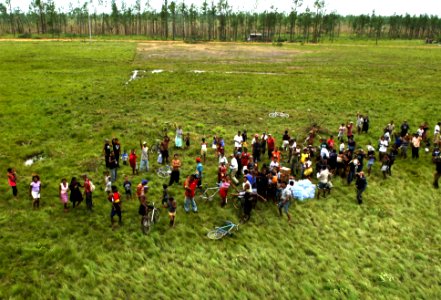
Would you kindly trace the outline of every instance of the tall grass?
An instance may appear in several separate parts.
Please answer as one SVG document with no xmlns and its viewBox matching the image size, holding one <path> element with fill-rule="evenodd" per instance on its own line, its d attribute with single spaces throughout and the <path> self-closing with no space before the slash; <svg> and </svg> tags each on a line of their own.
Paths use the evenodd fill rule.
<svg viewBox="0 0 441 300">
<path fill-rule="evenodd" d="M 227 152 L 232 151 L 232 138 L 237 130 L 247 129 L 249 134 L 269 130 L 279 142 L 286 127 L 293 136 L 303 137 L 308 126 L 316 121 L 335 133 L 340 123 L 355 119 L 356 112 L 368 113 L 371 120 L 371 132 L 355 139 L 361 146 L 377 141 L 385 125 L 392 119 L 398 126 L 406 118 L 414 131 L 423 120 L 432 125 L 438 121 L 439 80 L 441 51 L 435 47 L 390 43 L 378 46 L 364 44 L 284 45 L 203 44 L 204 50 L 188 48 L 202 45 L 141 44 L 120 42 L 1 42 L 0 46 L 0 91 L 2 138 L 0 145 L 0 168 L 16 167 L 19 175 L 19 200 L 13 200 L 5 179 L 1 181 L 0 210 L 0 298 L 184 298 L 188 299 L 205 298 L 368 298 L 373 299 L 438 298 L 440 294 L 440 269 L 439 193 L 431 187 L 433 168 L 429 156 L 422 153 L 419 161 L 397 160 L 392 176 L 383 181 L 378 162 L 370 178 L 363 206 L 356 205 L 354 188 L 335 178 L 331 197 L 296 204 L 291 208 L 294 218 L 291 224 L 278 217 L 276 206 L 260 202 L 251 219 L 232 237 L 217 241 L 207 240 L 206 233 L 227 219 L 238 222 L 237 211 L 230 205 L 222 210 L 217 202 L 199 203 L 199 214 L 184 214 L 182 186 L 172 186 L 170 191 L 178 200 L 177 227 L 170 229 L 165 211 L 149 236 L 141 235 L 136 201 L 123 203 L 123 227 L 109 228 L 110 204 L 106 201 L 102 183 L 104 166 L 101 154 L 104 138 L 119 137 L 124 149 L 138 148 L 139 139 L 154 142 L 167 122 L 180 124 L 192 137 L 191 149 L 176 151 L 183 154 L 182 176 L 193 172 L 201 138 L 221 133 L 228 143 Z M 79 176 L 86 171 L 98 187 L 94 195 L 95 211 L 88 213 L 84 205 L 65 214 L 57 196 L 58 182 L 64 177 Z M 32 211 L 26 190 L 33 172 L 41 175 L 43 185 L 41 210 Z M 150 173 L 130 177 L 135 185 L 144 177 L 150 180 L 149 200 L 159 204 L 163 180 Z M 216 181 L 216 160 L 209 152 L 205 182 L 211 185 Z M 288 120 L 267 118 L 267 114 L 275 109 L 291 113 Z M 145 76 L 125 85 L 133 69 L 146 70 Z M 44 159 L 26 168 L 24 160 L 40 153 Z M 128 167 L 122 166 L 117 184 L 122 191 L 122 174 L 131 174 Z M 152 74 L 153 69 L 165 69 L 164 73 Z M 207 73 L 195 73 L 191 70 L 203 70 Z M 152 157 L 153 170 L 158 166 Z"/>
</svg>

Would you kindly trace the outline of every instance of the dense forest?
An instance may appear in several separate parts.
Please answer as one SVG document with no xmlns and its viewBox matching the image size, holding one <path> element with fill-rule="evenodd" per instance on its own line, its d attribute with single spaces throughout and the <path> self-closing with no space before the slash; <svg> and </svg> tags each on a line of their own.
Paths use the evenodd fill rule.
<svg viewBox="0 0 441 300">
<path fill-rule="evenodd" d="M 227 0 L 204 1 L 199 8 L 193 4 L 188 5 L 183 1 L 179 2 L 164 0 L 160 11 L 153 10 L 148 4 L 141 10 L 141 0 L 137 0 L 133 6 L 129 6 L 122 2 L 112 0 L 109 13 L 96 13 L 98 6 L 103 5 L 101 0 L 92 9 L 89 1 L 78 7 L 71 5 L 68 12 L 62 11 L 53 0 L 32 0 L 29 8 L 26 12 L 14 7 L 13 0 L 0 1 L 0 35 L 9 35 L 26 38 L 35 35 L 46 35 L 56 37 L 68 37 L 98 35 L 143 36 L 148 39 L 174 40 L 235 41 L 247 40 L 268 41 L 299 41 L 309 43 L 317 43 L 324 40 L 333 40 L 341 36 L 356 38 L 381 39 L 423 39 L 430 42 L 441 40 L 441 19 L 434 15 L 402 15 L 384 16 L 376 15 L 374 10 L 371 15 L 342 16 L 335 12 L 327 13 L 325 1 L 316 0 L 312 8 L 308 7 L 300 12 L 300 8 L 303 4 L 301 0 L 293 0 L 291 12 L 280 12 L 273 8 L 268 11 L 254 12 L 233 11 L 232 7 Z"/>
</svg>

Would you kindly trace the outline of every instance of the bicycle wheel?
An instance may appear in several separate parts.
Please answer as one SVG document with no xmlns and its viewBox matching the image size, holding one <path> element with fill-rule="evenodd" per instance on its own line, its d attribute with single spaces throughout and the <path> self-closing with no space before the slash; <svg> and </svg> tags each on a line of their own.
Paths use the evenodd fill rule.
<svg viewBox="0 0 441 300">
<path fill-rule="evenodd" d="M 275 112 L 271 112 L 273 113 L 269 113 L 268 115 L 270 118 L 274 118 L 277 117 L 277 113 Z"/>
<path fill-rule="evenodd" d="M 219 229 L 216 229 L 207 233 L 207 237 L 214 240 L 219 239 L 220 239 L 225 236 L 225 232 L 220 231 Z"/>
<path fill-rule="evenodd" d="M 237 197 L 234 197 L 232 203 L 233 201 L 233 206 L 237 209 L 241 209 L 242 205 L 242 203 L 241 198 Z"/>
<path fill-rule="evenodd" d="M 166 178 L 170 176 L 170 175 L 167 170 L 164 170 L 164 168 L 159 168 L 156 173 L 157 173 L 158 176 L 162 178 Z"/>
<path fill-rule="evenodd" d="M 279 116 L 283 118 L 289 118 L 289 114 L 287 113 L 280 113 Z"/>
<path fill-rule="evenodd" d="M 147 234 L 149 233 L 151 229 L 151 224 L 152 226 L 150 219 L 151 221 L 151 212 L 150 212 L 145 216 L 143 216 L 141 224 L 142 233 Z"/>
<path fill-rule="evenodd" d="M 153 220 L 155 224 L 156 223 L 159 221 L 160 215 L 160 209 L 156 208 L 155 208 Z"/>
</svg>

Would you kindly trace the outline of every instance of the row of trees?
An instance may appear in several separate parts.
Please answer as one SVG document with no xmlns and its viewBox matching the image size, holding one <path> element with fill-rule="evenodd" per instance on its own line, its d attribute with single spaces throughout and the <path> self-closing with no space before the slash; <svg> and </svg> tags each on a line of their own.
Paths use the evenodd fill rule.
<svg viewBox="0 0 441 300">
<path fill-rule="evenodd" d="M 293 0 L 291 12 L 280 12 L 274 8 L 260 13 L 252 12 L 233 11 L 227 0 L 206 1 L 199 7 L 180 2 L 164 0 L 160 11 L 153 10 L 148 4 L 141 10 L 141 0 L 137 0 L 133 6 L 127 6 L 123 3 L 118 7 L 117 2 L 112 0 L 110 13 L 102 13 L 90 12 L 92 3 L 94 8 L 103 4 L 101 0 L 96 5 L 90 0 L 79 7 L 70 7 L 69 12 L 65 12 L 56 7 L 54 0 L 32 0 L 29 10 L 24 12 L 13 6 L 12 0 L 7 0 L 0 4 L 0 35 L 28 36 L 34 34 L 50 34 L 54 36 L 67 35 L 140 35 L 153 39 L 178 39 L 235 41 L 248 39 L 254 32 L 253 38 L 267 41 L 281 40 L 311 42 L 316 43 L 325 38 L 332 40 L 342 34 L 353 36 L 359 38 L 421 39 L 426 38 L 438 40 L 441 36 L 441 21 L 440 17 L 427 15 L 413 16 L 409 15 L 377 16 L 374 11 L 371 15 L 349 16 L 341 16 L 334 12 L 326 13 L 324 0 L 316 0 L 312 8 L 307 7 L 304 11 L 299 12 L 303 0 Z"/>
</svg>

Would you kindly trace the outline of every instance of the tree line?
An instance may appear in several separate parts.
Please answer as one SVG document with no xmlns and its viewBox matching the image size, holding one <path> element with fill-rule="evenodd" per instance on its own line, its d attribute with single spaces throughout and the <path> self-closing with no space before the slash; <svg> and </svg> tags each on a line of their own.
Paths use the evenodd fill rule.
<svg viewBox="0 0 441 300">
<path fill-rule="evenodd" d="M 326 39 L 331 41 L 343 35 L 351 38 L 386 39 L 414 39 L 441 40 L 441 19 L 435 15 L 405 15 L 381 16 L 376 14 L 353 16 L 341 16 L 335 12 L 327 13 L 324 0 L 316 0 L 312 8 L 307 7 L 303 12 L 299 12 L 303 0 L 293 0 L 290 12 L 280 12 L 275 8 L 262 12 L 234 11 L 228 0 L 204 1 L 200 7 L 174 1 L 164 0 L 159 12 L 147 5 L 141 10 L 141 0 L 137 0 L 133 6 L 128 6 L 123 2 L 119 7 L 115 0 L 111 0 L 111 10 L 107 13 L 90 12 L 91 1 L 78 7 L 70 6 L 68 13 L 57 8 L 54 0 L 32 0 L 28 11 L 25 12 L 13 7 L 12 0 L 6 0 L 0 3 L 0 35 L 12 35 L 18 37 L 30 37 L 34 35 L 49 35 L 57 37 L 100 35 L 144 36 L 148 39 L 175 40 L 232 41 L 254 40 L 263 41 L 299 41 L 307 43 L 317 43 Z M 97 6 L 103 5 L 101 0 L 98 0 Z"/>
</svg>

